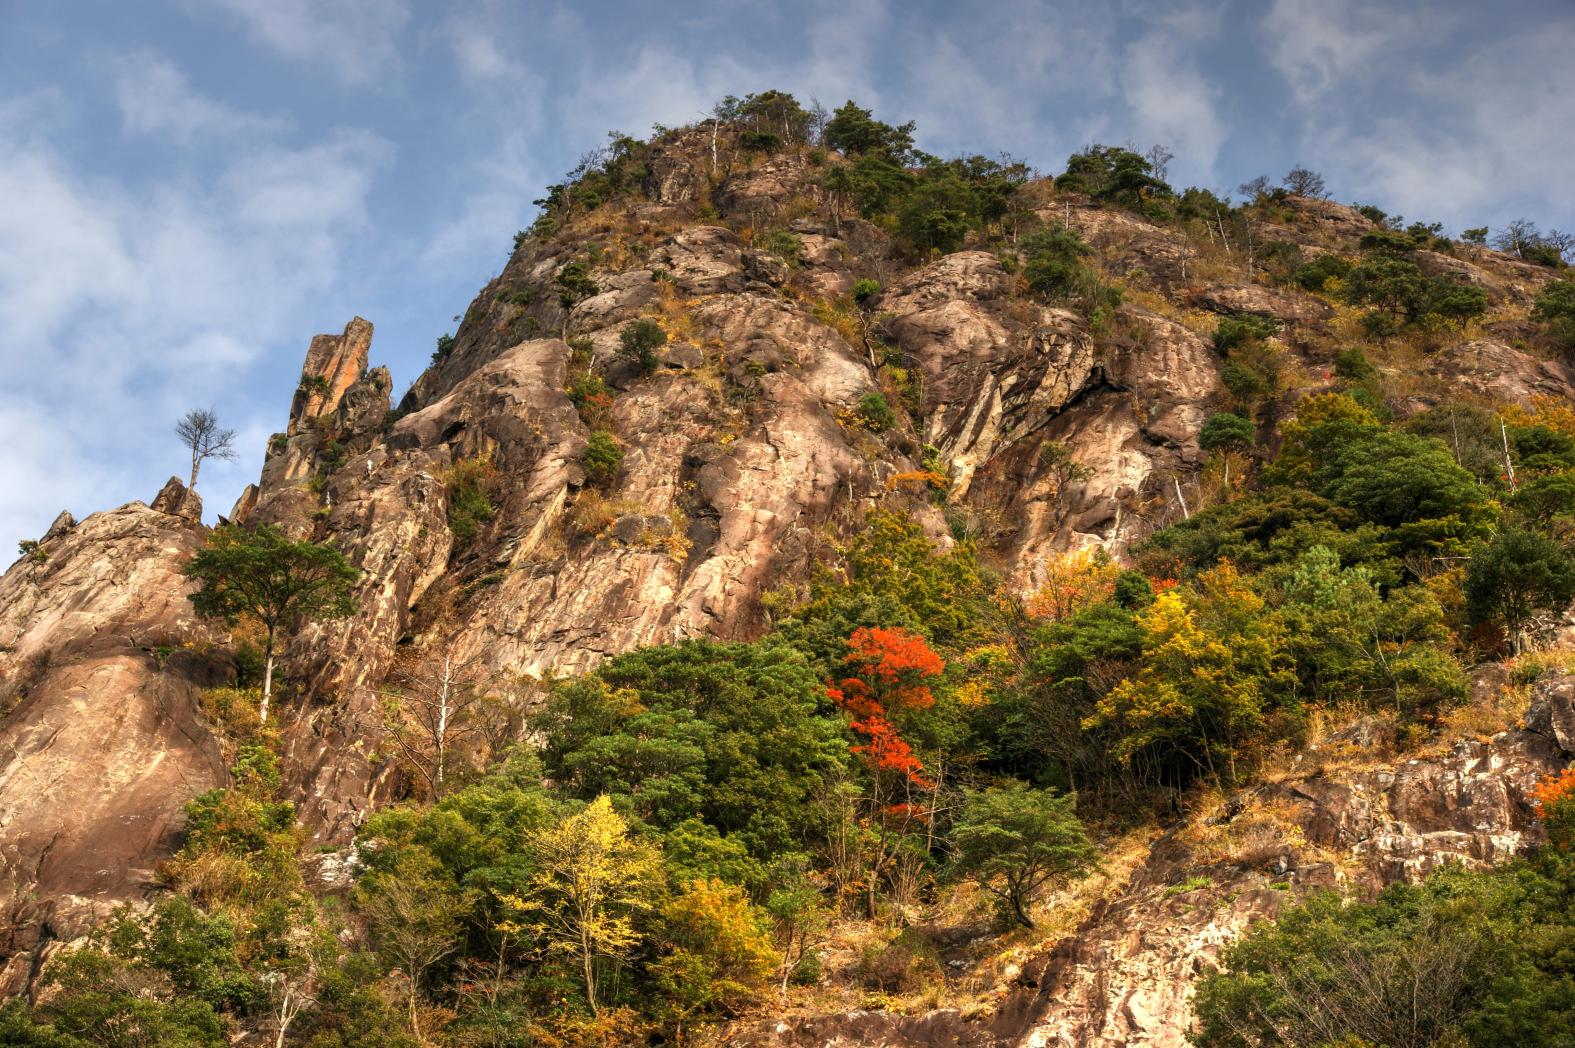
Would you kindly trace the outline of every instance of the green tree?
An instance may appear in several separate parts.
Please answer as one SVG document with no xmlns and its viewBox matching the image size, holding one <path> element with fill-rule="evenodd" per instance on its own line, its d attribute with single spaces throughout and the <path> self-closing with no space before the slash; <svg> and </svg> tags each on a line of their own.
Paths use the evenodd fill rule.
<svg viewBox="0 0 1575 1048">
<path fill-rule="evenodd" d="M 1200 434 L 1200 445 L 1207 450 L 1225 449 L 1230 450 L 1244 450 L 1252 447 L 1256 439 L 1256 427 L 1248 418 L 1231 413 L 1216 413 L 1207 420 Z"/>
<path fill-rule="evenodd" d="M 1561 612 L 1575 597 L 1575 562 L 1555 541 L 1533 532 L 1511 528 L 1499 532 L 1489 544 L 1477 551 L 1470 561 L 1464 588 L 1467 613 L 1473 623 L 1492 623 L 1502 626 L 1516 654 L 1524 648 L 1526 628 L 1539 612 Z"/>
<path fill-rule="evenodd" d="M 352 588 L 361 573 L 339 552 L 327 544 L 292 540 L 276 526 L 263 526 L 251 531 L 228 524 L 215 530 L 183 571 L 201 585 L 189 598 L 199 614 L 234 622 L 243 615 L 254 616 L 265 629 L 265 669 L 259 719 L 266 723 L 269 711 L 277 634 L 300 621 L 342 618 L 356 611 Z"/>
<path fill-rule="evenodd" d="M 648 375 L 655 371 L 659 361 L 656 351 L 667 342 L 668 337 L 666 332 L 656 320 L 643 318 L 627 323 L 620 332 L 620 354 L 639 374 Z"/>
<path fill-rule="evenodd" d="M 863 109 L 850 100 L 834 111 L 823 132 L 823 140 L 829 146 L 849 156 L 856 156 L 872 154 L 897 164 L 905 162 L 913 151 L 913 133 L 915 125 L 911 122 L 894 127 L 874 119 L 870 110 Z"/>
<path fill-rule="evenodd" d="M 1078 875 L 1092 865 L 1098 853 L 1075 815 L 1076 795 L 1033 789 L 1015 780 L 1007 785 L 967 793 L 952 832 L 955 870 L 1002 900 L 1023 927 L 1036 927 L 1026 909 L 1034 894 L 1053 879 Z"/>
<path fill-rule="evenodd" d="M 1575 280 L 1565 278 L 1548 282 L 1537 292 L 1532 311 L 1532 319 L 1542 324 L 1546 333 L 1558 349 L 1567 352 L 1575 351 Z"/>
<path fill-rule="evenodd" d="M 477 901 L 474 893 L 456 888 L 435 858 L 418 846 L 402 850 L 389 869 L 372 871 L 359 882 L 355 894 L 356 907 L 367 920 L 375 947 L 388 965 L 400 969 L 406 980 L 408 1018 L 412 1033 L 419 1040 L 423 1037 L 418 1006 L 424 977 L 433 967 L 458 950 L 463 940 L 464 922 Z"/>
<path fill-rule="evenodd" d="M 581 459 L 581 463 L 590 482 L 599 486 L 610 484 L 617 476 L 622 464 L 624 453 L 615 436 L 607 430 L 596 430 L 589 437 Z"/>
</svg>

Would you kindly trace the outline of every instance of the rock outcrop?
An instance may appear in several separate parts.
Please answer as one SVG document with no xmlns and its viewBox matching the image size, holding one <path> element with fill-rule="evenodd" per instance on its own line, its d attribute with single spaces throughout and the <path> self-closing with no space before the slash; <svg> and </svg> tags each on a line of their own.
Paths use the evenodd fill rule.
<svg viewBox="0 0 1575 1048">
<path fill-rule="evenodd" d="M 224 764 L 197 705 L 200 689 L 222 682 L 233 671 L 205 625 L 194 618 L 180 568 L 201 541 L 200 526 L 183 509 L 193 497 L 173 480 L 154 509 L 137 502 L 69 526 L 59 520 L 40 544 L 0 578 L 0 841 L 0 989 L 12 990 L 29 980 L 51 941 L 72 939 L 121 901 L 138 898 L 150 889 L 155 864 L 172 853 L 181 832 L 183 807 L 194 795 L 226 781 Z"/>
<path fill-rule="evenodd" d="M 1369 894 L 1391 881 L 1415 881 L 1448 862 L 1483 869 L 1534 848 L 1544 840 L 1529 798 L 1533 785 L 1575 761 L 1575 676 L 1539 681 L 1523 727 L 1482 740 L 1464 739 L 1444 752 L 1385 764 L 1371 760 L 1371 726 L 1362 723 L 1310 750 L 1279 781 L 1242 795 L 1161 838 L 1118 896 L 1099 903 L 1077 929 L 1024 969 L 998 1006 L 965 1019 L 954 1010 L 907 1018 L 873 1011 L 766 1025 L 735 1037 L 739 1044 L 829 1048 L 862 1043 L 900 1048 L 941 1045 L 975 1048 L 1115 1048 L 1127 1045 L 1185 1048 L 1192 1019 L 1191 996 L 1195 977 L 1217 964 L 1221 952 L 1254 922 L 1271 917 L 1307 891 L 1338 887 Z"/>
</svg>

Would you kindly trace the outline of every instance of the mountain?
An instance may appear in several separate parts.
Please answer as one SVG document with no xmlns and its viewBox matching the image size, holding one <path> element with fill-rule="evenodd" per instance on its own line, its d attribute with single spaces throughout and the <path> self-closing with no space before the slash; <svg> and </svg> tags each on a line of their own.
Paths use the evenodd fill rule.
<svg viewBox="0 0 1575 1048">
<path fill-rule="evenodd" d="M 808 113 L 753 95 L 723 119 L 614 145 L 563 185 L 397 406 L 367 319 L 312 339 L 285 429 L 270 440 L 262 473 L 225 520 L 335 547 L 359 569 L 353 616 L 301 624 L 283 643 L 275 735 L 242 725 L 222 701 L 252 673 L 256 629 L 198 617 L 183 568 L 208 537 L 197 495 L 174 478 L 154 500 L 55 523 L 0 579 L 0 789 L 5 987 L 19 993 L 123 903 L 203 893 L 178 872 L 194 797 L 240 787 L 227 769 L 260 738 L 278 755 L 278 795 L 299 818 L 306 883 L 325 898 L 344 894 L 378 811 L 416 809 L 432 795 L 392 740 L 388 692 L 435 652 L 486 684 L 502 711 L 466 743 L 476 777 L 516 743 L 540 745 L 547 679 L 581 678 L 626 652 L 685 642 L 815 637 L 826 588 L 869 578 L 848 552 L 883 528 L 921 537 L 936 558 L 965 556 L 1007 625 L 942 633 L 942 617 L 973 599 L 965 585 L 886 622 L 876 601 L 842 623 L 907 627 L 946 655 L 948 692 L 992 687 L 1027 665 L 1028 634 L 1064 617 L 1041 602 L 1064 589 L 1066 565 L 1108 582 L 1100 557 L 1140 567 L 1160 592 L 1282 525 L 1227 514 L 1273 492 L 1315 486 L 1341 560 L 1371 573 L 1375 593 L 1429 590 L 1425 624 L 1374 642 L 1379 657 L 1426 648 L 1448 664 L 1395 682 L 1387 706 L 1336 675 L 1293 687 L 1303 662 L 1260 674 L 1307 709 L 1249 746 L 1251 770 L 1177 771 L 1180 749 L 1135 750 L 1155 770 L 1140 783 L 1113 756 L 1080 781 L 1030 755 L 956 756 L 953 773 L 1077 787 L 1105 856 L 1101 874 L 1054 889 L 1052 933 L 1004 938 L 939 902 L 939 872 L 893 921 L 930 930 L 942 1006 L 923 1010 L 891 988 L 725 1008 L 736 1044 L 1185 1044 L 1193 983 L 1248 926 L 1319 888 L 1419 880 L 1451 860 L 1485 868 L 1541 846 L 1531 791 L 1575 756 L 1575 685 L 1558 668 L 1456 667 L 1473 652 L 1502 655 L 1501 639 L 1463 609 L 1459 563 L 1497 530 L 1482 514 L 1510 505 L 1493 446 L 1527 478 L 1563 470 L 1552 417 L 1575 393 L 1575 372 L 1548 346 L 1547 291 L 1561 271 L 1388 216 L 1264 185 L 1244 205 L 1166 186 L 1148 161 L 1121 150 L 1090 149 L 1053 180 L 1006 161 L 939 161 L 850 105 L 813 135 Z M 1282 480 L 1302 406 L 1333 393 L 1372 420 L 1370 433 L 1422 433 L 1480 497 L 1466 509 L 1375 509 L 1315 471 Z M 1246 569 L 1276 615 L 1294 563 L 1266 552 Z M 825 947 L 825 984 L 856 986 L 860 958 Z M 836 669 L 814 639 L 800 641 L 807 667 Z M 257 1007 L 233 1007 L 240 1029 L 267 1030 Z M 1216 543 L 1207 556 L 1174 536 Z"/>
</svg>

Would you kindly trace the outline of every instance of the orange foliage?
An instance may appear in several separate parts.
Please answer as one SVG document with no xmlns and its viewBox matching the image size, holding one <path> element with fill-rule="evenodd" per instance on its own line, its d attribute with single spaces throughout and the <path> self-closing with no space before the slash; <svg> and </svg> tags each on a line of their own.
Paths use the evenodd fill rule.
<svg viewBox="0 0 1575 1048">
<path fill-rule="evenodd" d="M 1120 570 L 1100 549 L 1084 548 L 1051 555 L 1043 565 L 1044 581 L 1029 599 L 1027 613 L 1036 618 L 1059 621 L 1112 596 Z"/>
<path fill-rule="evenodd" d="M 923 764 L 887 719 L 888 709 L 918 710 L 933 707 L 935 699 L 927 681 L 944 672 L 944 661 L 931 649 L 923 637 L 905 630 L 862 627 L 849 637 L 849 653 L 845 660 L 851 675 L 826 689 L 830 699 L 850 716 L 850 728 L 865 741 L 854 745 L 851 751 L 861 756 L 873 773 L 893 772 L 916 786 L 929 789 L 932 785 L 923 775 Z"/>
<path fill-rule="evenodd" d="M 1564 802 L 1575 800 L 1575 767 L 1569 767 L 1559 774 L 1548 777 L 1534 787 L 1532 793 L 1540 815 L 1552 808 Z"/>
</svg>

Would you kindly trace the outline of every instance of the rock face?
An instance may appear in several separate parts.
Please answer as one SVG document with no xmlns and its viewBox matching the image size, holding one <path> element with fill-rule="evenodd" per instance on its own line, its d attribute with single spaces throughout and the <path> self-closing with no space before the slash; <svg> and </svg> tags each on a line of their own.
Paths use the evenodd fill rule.
<svg viewBox="0 0 1575 1048">
<path fill-rule="evenodd" d="M 1539 845 L 1543 839 L 1530 802 L 1531 786 L 1575 760 L 1575 676 L 1540 681 L 1523 728 L 1457 744 L 1447 752 L 1388 765 L 1343 766 L 1372 745 L 1363 726 L 1338 734 L 1300 759 L 1284 780 L 1235 798 L 1217 816 L 1163 836 L 1117 898 L 1099 903 L 1078 929 L 1025 969 L 999 1007 L 965 1021 L 954 1011 L 911 1018 L 866 1011 L 741 1032 L 736 1043 L 821 1048 L 874 1043 L 899 1048 L 946 1044 L 982 1048 L 1115 1048 L 1126 1045 L 1185 1048 L 1192 1019 L 1191 994 L 1195 976 L 1217 964 L 1220 953 L 1253 922 L 1271 916 L 1306 891 L 1342 886 L 1370 893 L 1396 880 L 1414 881 L 1450 861 L 1482 869 Z"/>
<path fill-rule="evenodd" d="M 209 633 L 193 616 L 179 568 L 201 542 L 200 527 L 186 515 L 134 503 L 65 528 L 57 522 L 36 553 L 23 558 L 0 579 L 0 850 L 0 988 L 14 989 L 29 978 L 50 942 L 76 936 L 120 901 L 139 897 L 149 888 L 154 864 L 170 854 L 179 838 L 182 808 L 195 794 L 224 782 L 226 770 L 196 704 L 200 689 L 222 682 L 231 671 L 227 657 L 205 654 Z M 192 497 L 174 480 L 161 501 L 177 509 Z"/>
<path fill-rule="evenodd" d="M 478 657 L 504 681 L 583 671 L 614 653 L 687 636 L 751 639 L 768 627 L 761 595 L 785 586 L 802 592 L 814 570 L 880 506 L 909 512 L 942 546 L 966 531 L 1011 585 L 1031 590 L 1048 554 L 1091 543 L 1119 553 L 1175 518 L 1203 463 L 1198 431 L 1222 401 L 1219 357 L 1193 329 L 1188 296 L 1206 261 L 1182 231 L 1076 201 L 1042 211 L 1083 231 L 1107 272 L 1146 290 L 1099 324 L 1029 297 L 999 256 L 979 249 L 908 263 L 883 231 L 827 198 L 811 165 L 794 158 L 713 161 L 714 127 L 705 124 L 654 145 L 640 198 L 624 198 L 523 243 L 467 310 L 452 343 L 394 407 L 388 370 L 371 366 L 373 326 L 361 318 L 311 341 L 285 428 L 270 439 L 261 476 L 238 500 L 229 519 L 335 544 L 362 570 L 355 617 L 307 627 L 283 646 L 278 703 L 285 786 L 317 841 L 344 844 L 368 812 L 402 786 L 381 745 L 380 689 L 400 652 L 442 643 L 458 658 Z M 175 479 L 153 500 L 75 521 L 66 513 L 0 581 L 0 882 L 0 961 L 12 986 L 34 969 L 41 944 L 79 932 L 93 912 L 144 892 L 151 867 L 177 844 L 181 806 L 225 775 L 196 703 L 202 688 L 231 679 L 224 637 L 192 617 L 181 566 L 202 540 L 200 501 Z M 1446 852 L 1485 861 L 1522 846 L 1502 818 L 1486 836 L 1450 818 L 1493 802 L 1490 774 L 1510 782 L 1496 804 L 1519 803 L 1509 758 L 1493 748 L 1458 764 L 1343 784 L 1350 797 L 1311 781 L 1273 800 L 1328 838 L 1374 872 L 1409 877 Z M 1189 924 L 1138 891 L 1088 927 L 1075 954 L 1043 971 L 1083 1018 L 1062 1025 L 1025 989 L 1009 1014 L 1082 1044 L 1145 1030 L 1171 1031 L 1185 1009 L 1185 951 L 1229 937 L 1237 924 Z M 1573 389 L 1566 371 L 1492 340 L 1440 353 L 1436 385 L 1486 386 L 1516 400 Z M 1294 222 L 1262 231 L 1312 252 L 1348 248 L 1372 223 L 1339 204 L 1294 202 Z M 1202 291 L 1209 308 L 1321 325 L 1330 307 L 1300 293 L 1218 282 Z M 642 374 L 619 353 L 625 324 L 653 318 L 669 335 L 653 374 Z M 1541 277 L 1489 251 L 1461 261 L 1509 301 Z M 940 1013 L 913 1027 L 874 1013 L 847 1036 L 942 1037 L 962 1020 Z M 616 476 L 591 478 L 581 460 L 594 432 L 606 431 L 623 450 Z M 1162 921 L 1161 940 L 1132 942 L 1117 934 L 1121 915 Z M 1232 905 L 1244 920 L 1280 896 L 1259 884 Z M 1154 858 L 1153 883 L 1189 854 L 1181 841 Z M 877 395 L 904 409 L 889 427 L 862 409 Z M 1125 986 L 1120 1020 L 1093 987 Z M 857 303 L 851 292 L 861 279 L 885 288 Z"/>
</svg>

